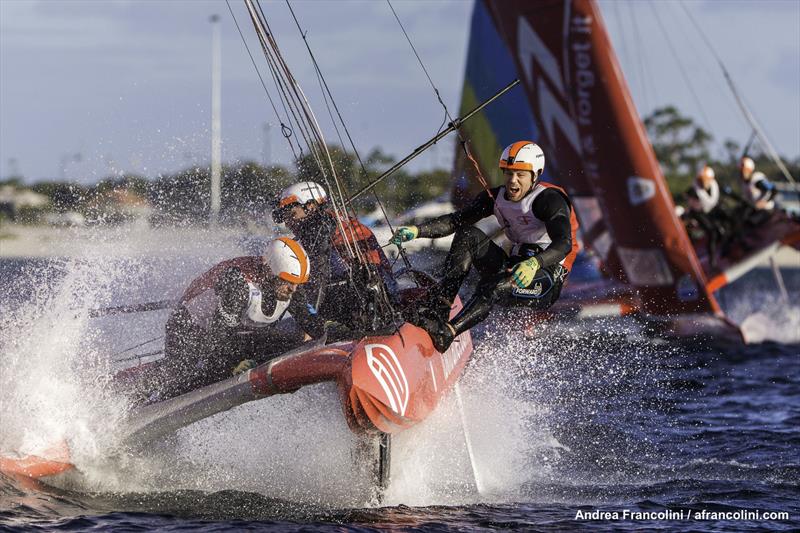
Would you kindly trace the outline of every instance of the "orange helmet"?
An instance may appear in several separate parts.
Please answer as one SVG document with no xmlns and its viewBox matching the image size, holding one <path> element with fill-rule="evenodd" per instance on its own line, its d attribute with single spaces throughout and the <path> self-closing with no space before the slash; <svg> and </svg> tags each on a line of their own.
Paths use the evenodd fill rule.
<svg viewBox="0 0 800 533">
<path fill-rule="evenodd" d="M 499 165 L 500 169 L 525 170 L 532 172 L 534 179 L 539 177 L 542 173 L 545 165 L 545 156 L 543 151 L 538 145 L 531 141 L 518 141 L 506 147 L 500 158 Z"/>
<path fill-rule="evenodd" d="M 296 284 L 306 283 L 308 281 L 310 272 L 310 262 L 307 254 L 302 246 L 296 241 L 287 237 L 280 237 L 270 242 L 267 246 L 263 255 L 264 262 L 276 276 L 286 281 Z"/>
</svg>

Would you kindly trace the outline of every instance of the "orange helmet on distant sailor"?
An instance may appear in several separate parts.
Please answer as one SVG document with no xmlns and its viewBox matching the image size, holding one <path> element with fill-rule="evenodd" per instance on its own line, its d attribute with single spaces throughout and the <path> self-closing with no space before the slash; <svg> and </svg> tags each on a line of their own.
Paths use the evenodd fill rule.
<svg viewBox="0 0 800 533">
<path fill-rule="evenodd" d="M 499 165 L 500 169 L 525 170 L 532 172 L 534 180 L 542 174 L 545 164 L 545 156 L 543 151 L 538 145 L 531 141 L 518 141 L 506 147 L 503 152 L 500 158 Z"/>
<path fill-rule="evenodd" d="M 296 241 L 287 237 L 281 237 L 275 239 L 268 244 L 263 255 L 263 261 L 277 277 L 294 284 L 302 284 L 308 281 L 310 273 L 310 262 L 307 254 L 302 246 Z"/>
</svg>

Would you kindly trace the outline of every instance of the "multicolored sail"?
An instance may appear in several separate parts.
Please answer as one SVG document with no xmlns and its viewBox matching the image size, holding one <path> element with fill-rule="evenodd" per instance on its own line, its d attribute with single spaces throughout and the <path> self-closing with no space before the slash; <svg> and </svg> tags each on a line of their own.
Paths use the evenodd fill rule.
<svg viewBox="0 0 800 533">
<path fill-rule="evenodd" d="M 581 221 L 583 242 L 601 257 L 607 274 L 637 289 L 642 310 L 653 315 L 720 311 L 716 300 L 706 289 L 705 274 L 680 220 L 675 214 L 673 201 L 628 89 L 596 3 L 591 0 L 541 0 L 533 3 L 522 0 L 486 0 L 475 3 L 462 107 L 469 107 L 475 98 L 508 77 L 518 74 L 523 83 L 525 103 L 517 95 L 484 112 L 483 119 L 474 120 L 465 131 L 473 142 L 473 150 L 487 175 L 494 175 L 495 160 L 501 146 L 521 138 L 532 138 L 542 145 L 548 157 L 549 179 L 569 191 Z M 459 160 L 456 171 L 467 177 L 466 166 Z"/>
</svg>

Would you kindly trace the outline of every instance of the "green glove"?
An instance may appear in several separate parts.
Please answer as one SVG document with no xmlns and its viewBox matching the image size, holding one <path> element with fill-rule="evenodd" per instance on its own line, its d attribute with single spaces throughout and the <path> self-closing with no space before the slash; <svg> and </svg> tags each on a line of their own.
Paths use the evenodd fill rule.
<svg viewBox="0 0 800 533">
<path fill-rule="evenodd" d="M 237 375 L 252 369 L 257 366 L 255 361 L 251 359 L 245 359 L 238 364 L 233 370 L 233 375 Z"/>
<path fill-rule="evenodd" d="M 533 257 L 521 262 L 515 266 L 512 272 L 512 279 L 518 288 L 526 288 L 533 280 L 540 267 L 539 261 L 534 257 Z"/>
<path fill-rule="evenodd" d="M 394 234 L 390 240 L 390 244 L 398 245 L 398 247 L 401 243 L 410 241 L 416 238 L 419 233 L 419 229 L 415 226 L 401 226 L 396 230 Z"/>
</svg>

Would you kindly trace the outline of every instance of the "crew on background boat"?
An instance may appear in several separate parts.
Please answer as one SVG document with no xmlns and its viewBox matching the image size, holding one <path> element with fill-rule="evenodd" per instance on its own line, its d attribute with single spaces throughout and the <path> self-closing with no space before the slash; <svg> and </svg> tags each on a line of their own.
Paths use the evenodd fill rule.
<svg viewBox="0 0 800 533">
<path fill-rule="evenodd" d="M 311 181 L 305 181 L 289 186 L 281 192 L 277 207 L 273 212 L 273 219 L 278 223 L 284 223 L 309 253 L 312 263 L 312 274 L 310 280 L 301 290 L 323 320 L 358 329 L 365 329 L 374 302 L 370 299 L 381 294 L 394 294 L 396 287 L 390 264 L 372 231 L 354 218 L 339 216 L 329 207 L 327 192 L 322 185 Z"/>
<path fill-rule="evenodd" d="M 688 210 L 687 216 L 690 220 L 694 220 L 706 236 L 707 242 L 707 250 L 709 258 L 709 263 L 712 267 L 716 266 L 718 249 L 721 241 L 726 235 L 723 212 L 720 208 L 720 188 L 715 176 L 714 170 L 709 165 L 703 165 L 694 183 L 686 193 Z"/>
<path fill-rule="evenodd" d="M 428 331 L 437 350 L 442 352 L 448 348 L 455 337 L 484 320 L 495 303 L 512 306 L 526 306 L 539 310 L 546 309 L 557 300 L 578 251 L 577 231 L 578 223 L 569 197 L 561 187 L 539 181 L 545 167 L 545 155 L 538 145 L 530 141 L 518 141 L 505 148 L 498 163 L 505 177 L 505 185 L 481 192 L 465 209 L 413 226 L 399 227 L 390 241 L 398 245 L 416 238 L 437 238 L 456 233 L 445 261 L 443 280 L 429 294 L 427 305 L 409 319 Z M 474 295 L 460 312 L 450 321 L 449 316 L 452 303 L 472 266 L 479 272 L 480 279 Z M 509 254 L 473 224 L 491 215 L 496 216 L 512 246 Z"/>
<path fill-rule="evenodd" d="M 755 170 L 755 164 L 752 158 L 746 156 L 741 158 L 740 165 L 739 165 L 742 189 L 745 199 L 756 207 L 756 209 L 772 211 L 775 207 L 774 198 L 776 194 L 775 186 L 770 182 L 762 172 Z"/>
<path fill-rule="evenodd" d="M 253 366 L 271 354 L 284 351 L 310 338 L 318 338 L 324 334 L 324 324 L 310 312 L 297 288 L 309 280 L 311 264 L 301 244 L 287 237 L 281 237 L 268 243 L 262 256 L 243 256 L 221 262 L 191 282 L 166 324 L 165 355 L 160 386 L 150 386 L 166 397 L 216 381 Z M 281 330 L 277 324 L 286 312 L 290 313 L 303 332 Z"/>
</svg>

